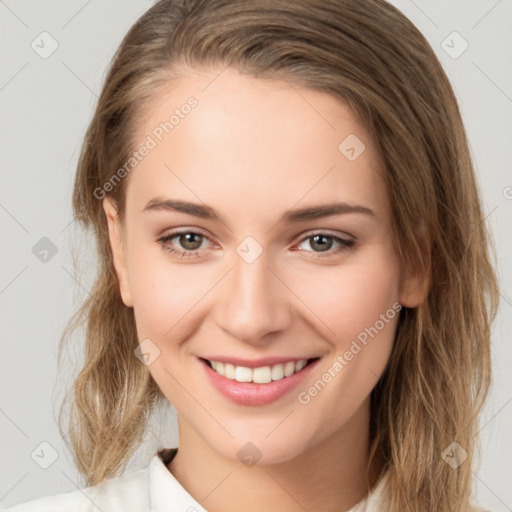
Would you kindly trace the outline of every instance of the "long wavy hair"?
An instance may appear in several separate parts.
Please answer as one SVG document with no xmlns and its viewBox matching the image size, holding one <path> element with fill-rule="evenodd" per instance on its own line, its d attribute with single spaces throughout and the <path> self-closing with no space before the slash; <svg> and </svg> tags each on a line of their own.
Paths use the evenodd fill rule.
<svg viewBox="0 0 512 512">
<path fill-rule="evenodd" d="M 490 389 L 490 328 L 498 306 L 498 287 L 492 259 L 494 247 L 486 226 L 467 139 L 454 91 L 428 41 L 400 11 L 383 0 L 160 0 L 140 17 L 125 36 L 112 61 L 80 154 L 73 194 L 74 216 L 88 233 L 92 230 L 98 253 L 97 274 L 90 294 L 71 318 L 61 338 L 60 353 L 75 330 L 83 325 L 85 339 L 84 362 L 65 401 L 69 403 L 68 425 L 60 430 L 69 434 L 69 441 L 78 470 L 90 486 L 121 473 L 143 438 L 154 410 L 166 399 L 143 364 L 133 355 L 138 342 L 133 309 L 123 305 L 109 242 L 107 224 L 98 190 L 112 198 L 123 222 L 127 176 L 108 192 L 101 188 L 133 154 L 137 129 L 152 98 L 189 70 L 204 68 L 221 70 L 229 66 L 258 79 L 275 78 L 328 93 L 348 103 L 365 124 L 378 147 L 392 209 L 392 232 L 404 270 L 423 272 L 426 296 L 419 308 L 403 308 L 388 366 L 371 394 L 370 441 L 370 467 L 375 460 L 389 475 L 390 511 L 467 511 L 471 500 L 473 462 L 478 454 L 477 419 Z M 455 441 L 467 452 L 467 459 L 455 469 L 444 460 L 443 452 Z"/>
</svg>

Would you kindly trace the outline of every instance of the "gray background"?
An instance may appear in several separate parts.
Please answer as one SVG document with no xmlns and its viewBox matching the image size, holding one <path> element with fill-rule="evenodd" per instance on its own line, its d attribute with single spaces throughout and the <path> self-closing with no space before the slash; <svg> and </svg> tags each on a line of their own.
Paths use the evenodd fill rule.
<svg viewBox="0 0 512 512">
<path fill-rule="evenodd" d="M 110 59 L 128 28 L 153 2 L 146 0 L 80 0 L 56 1 L 0 0 L 2 64 L 0 72 L 1 146 L 0 218 L 2 241 L 0 248 L 1 366 L 0 427 L 1 431 L 0 506 L 9 506 L 32 498 L 73 490 L 83 485 L 56 426 L 56 411 L 64 389 L 71 383 L 72 367 L 57 375 L 57 345 L 63 326 L 91 285 L 91 273 L 73 274 L 73 251 L 85 258 L 92 248 L 72 221 L 70 203 L 72 184 L 81 140 L 90 119 Z M 429 40 L 450 77 L 460 101 L 483 194 L 488 223 L 495 237 L 502 296 L 500 311 L 493 330 L 494 385 L 481 425 L 482 447 L 481 465 L 476 472 L 476 500 L 496 512 L 512 511 L 512 435 L 512 380 L 511 363 L 512 300 L 511 291 L 512 143 L 512 0 L 432 1 L 393 0 L 395 4 L 416 24 Z M 145 467 L 156 443 L 174 447 L 176 440 L 176 426 L 172 420 L 165 429 L 156 428 L 135 456 L 130 469 Z M 45 59 L 40 54 L 50 50 L 54 39 L 59 47 Z M 85 270 L 94 270 L 94 259 L 90 257 Z M 460 56 L 465 40 L 470 45 Z M 174 414 L 170 406 L 164 414 Z"/>
</svg>

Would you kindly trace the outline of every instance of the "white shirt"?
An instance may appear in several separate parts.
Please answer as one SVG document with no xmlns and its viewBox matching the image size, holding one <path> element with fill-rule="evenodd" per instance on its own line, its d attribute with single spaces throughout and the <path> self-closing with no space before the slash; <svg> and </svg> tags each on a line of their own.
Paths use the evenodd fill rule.
<svg viewBox="0 0 512 512">
<path fill-rule="evenodd" d="M 145 468 L 127 475 L 106 479 L 94 486 L 87 487 L 83 489 L 35 499 L 15 506 L 8 509 L 2 509 L 0 512 L 207 512 L 183 487 L 168 469 L 166 465 L 175 454 L 177 449 L 161 449 L 151 460 L 149 466 Z M 384 512 L 385 508 L 385 483 L 387 475 L 383 476 L 371 492 L 348 512 Z"/>
</svg>

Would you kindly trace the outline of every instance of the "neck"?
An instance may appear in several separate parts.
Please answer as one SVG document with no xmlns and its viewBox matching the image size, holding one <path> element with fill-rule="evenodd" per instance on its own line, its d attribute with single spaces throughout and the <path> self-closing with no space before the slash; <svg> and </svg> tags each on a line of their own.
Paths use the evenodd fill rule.
<svg viewBox="0 0 512 512">
<path fill-rule="evenodd" d="M 190 425 L 180 418 L 179 425 L 180 443 L 178 452 L 168 466 L 169 470 L 193 498 L 209 511 L 233 512 L 237 511 L 254 512 L 270 508 L 286 512 L 302 512 L 307 509 L 320 512 L 347 511 L 363 499 L 378 477 L 379 469 L 374 465 L 367 481 L 368 450 L 369 402 L 365 403 L 342 429 L 332 434 L 291 460 L 277 464 L 264 466 L 256 465 L 248 467 L 240 462 L 221 457 Z"/>
</svg>

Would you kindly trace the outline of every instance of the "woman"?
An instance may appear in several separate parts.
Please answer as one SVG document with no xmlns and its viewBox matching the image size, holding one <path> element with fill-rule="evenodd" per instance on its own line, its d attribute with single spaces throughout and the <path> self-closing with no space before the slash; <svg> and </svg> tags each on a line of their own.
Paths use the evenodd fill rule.
<svg viewBox="0 0 512 512">
<path fill-rule="evenodd" d="M 95 233 L 101 264 L 92 294 L 70 324 L 66 337 L 82 322 L 86 324 L 86 359 L 73 387 L 70 437 L 76 463 L 88 486 L 86 490 L 42 498 L 9 510 L 142 510 L 220 510 L 470 511 L 477 416 L 488 393 L 490 324 L 497 308 L 497 285 L 488 252 L 488 237 L 459 108 L 448 80 L 426 39 L 399 11 L 382 0 L 249 1 L 161 0 L 146 12 L 127 34 L 113 61 L 81 152 L 73 199 L 76 218 Z M 161 448 L 146 469 L 127 475 L 119 475 L 141 440 L 152 412 L 166 400 L 177 409 L 180 448 Z"/>
</svg>

